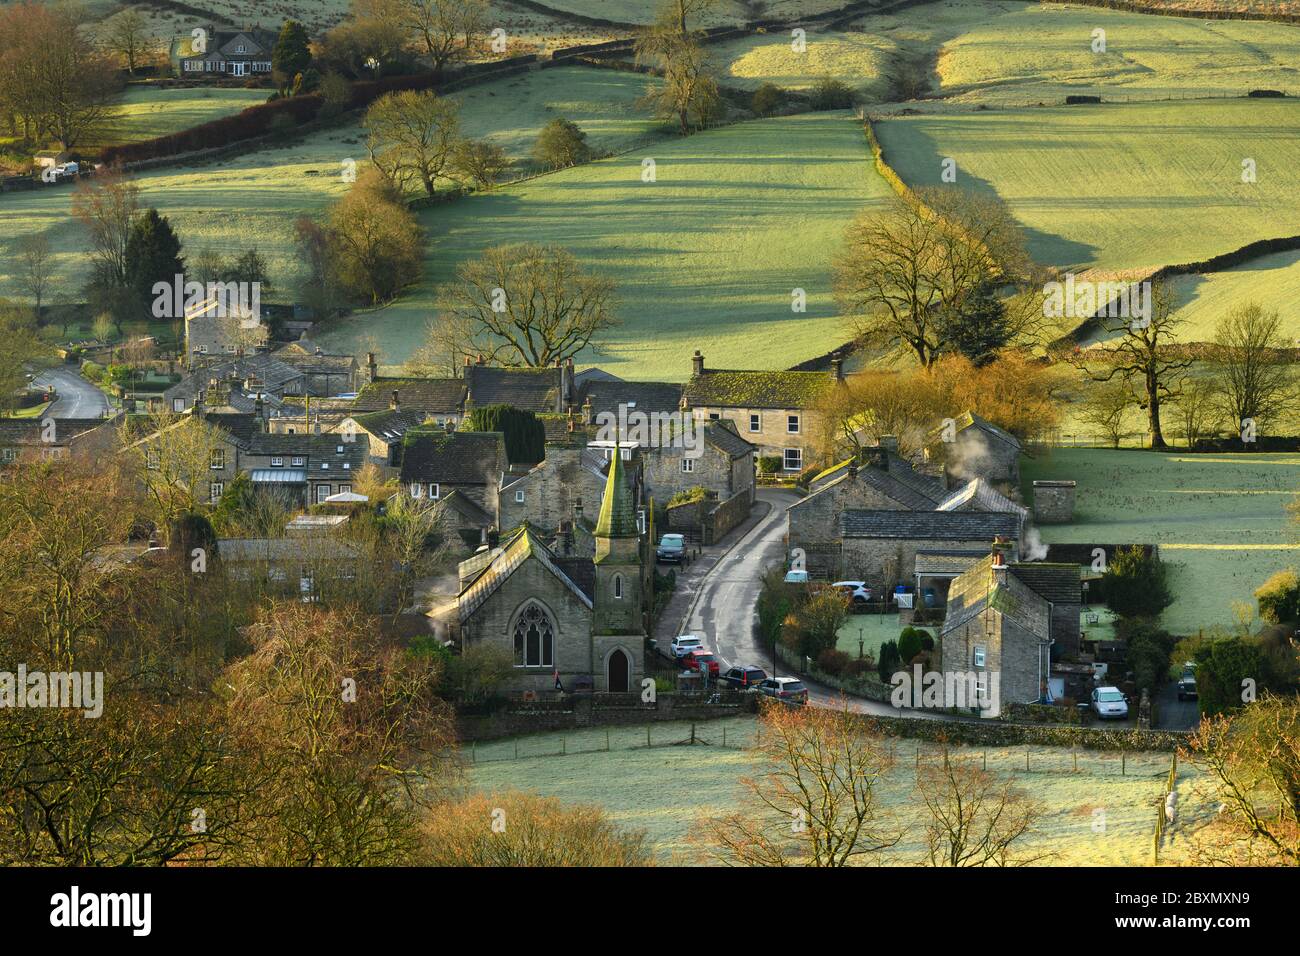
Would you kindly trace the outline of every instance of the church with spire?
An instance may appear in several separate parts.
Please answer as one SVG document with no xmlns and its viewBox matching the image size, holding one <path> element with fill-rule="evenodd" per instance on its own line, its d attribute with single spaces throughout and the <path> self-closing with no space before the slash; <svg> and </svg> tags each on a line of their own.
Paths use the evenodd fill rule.
<svg viewBox="0 0 1300 956">
<path fill-rule="evenodd" d="M 502 534 L 497 547 L 481 551 L 459 565 L 459 592 L 453 605 L 440 618 L 450 637 L 465 651 L 484 644 L 500 647 L 513 657 L 516 674 L 510 691 L 550 696 L 559 691 L 638 692 L 644 675 L 647 537 L 640 526 L 635 500 L 619 454 L 610 461 L 594 537 L 595 557 L 566 554 L 549 545 L 543 533 L 525 524 Z"/>
</svg>

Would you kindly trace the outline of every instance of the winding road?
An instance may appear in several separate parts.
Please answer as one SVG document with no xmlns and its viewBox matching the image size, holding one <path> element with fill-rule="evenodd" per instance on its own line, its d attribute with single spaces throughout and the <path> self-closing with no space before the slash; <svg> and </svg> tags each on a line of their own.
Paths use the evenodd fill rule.
<svg viewBox="0 0 1300 956">
<path fill-rule="evenodd" d="M 33 385 L 39 388 L 54 388 L 56 393 L 56 399 L 44 414 L 55 419 L 93 419 L 111 416 L 111 409 L 105 393 L 70 368 L 52 368 L 34 377 Z"/>
<path fill-rule="evenodd" d="M 764 572 L 770 565 L 783 563 L 787 508 L 802 499 L 798 494 L 784 490 L 759 490 L 756 498 L 771 505 L 771 510 L 710 569 L 699 584 L 682 632 L 704 636 L 706 645 L 718 655 L 724 670 L 733 664 L 753 664 L 773 673 L 772 647 L 761 647 L 756 635 L 757 604 Z M 840 691 L 805 679 L 811 704 L 839 707 L 844 698 L 850 710 L 886 716 L 910 716 L 938 718 L 936 713 L 914 710 L 900 710 L 885 703 L 850 697 L 842 698 Z M 787 669 L 782 664 L 776 672 L 785 676 Z"/>
</svg>

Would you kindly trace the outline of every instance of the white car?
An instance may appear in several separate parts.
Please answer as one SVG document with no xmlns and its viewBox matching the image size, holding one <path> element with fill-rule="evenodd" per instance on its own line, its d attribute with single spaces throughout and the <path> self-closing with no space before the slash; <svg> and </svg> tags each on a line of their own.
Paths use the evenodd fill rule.
<svg viewBox="0 0 1300 956">
<path fill-rule="evenodd" d="M 1128 715 L 1128 700 L 1118 688 L 1111 686 L 1105 686 L 1094 689 L 1091 696 L 1091 708 L 1100 719 L 1126 719 Z"/>
<path fill-rule="evenodd" d="M 856 604 L 867 603 L 873 600 L 874 595 L 864 581 L 839 581 L 832 584 L 832 588 L 842 593 Z"/>
<path fill-rule="evenodd" d="M 703 639 L 696 635 L 682 635 L 673 640 L 670 646 L 673 656 L 679 659 L 686 656 L 696 649 L 703 649 Z"/>
</svg>

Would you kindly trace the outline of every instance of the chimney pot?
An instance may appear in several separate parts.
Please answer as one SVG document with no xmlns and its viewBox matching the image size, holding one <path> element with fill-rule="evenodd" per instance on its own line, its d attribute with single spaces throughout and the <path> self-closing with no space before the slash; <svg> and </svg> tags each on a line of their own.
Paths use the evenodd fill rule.
<svg viewBox="0 0 1300 956">
<path fill-rule="evenodd" d="M 399 389 L 393 389 L 391 394 L 390 407 L 391 410 L 396 411 L 400 409 L 399 394 Z"/>
<path fill-rule="evenodd" d="M 839 382 L 844 382 L 843 365 L 843 359 L 838 355 L 834 355 L 831 360 L 831 376 L 834 381 Z"/>
</svg>

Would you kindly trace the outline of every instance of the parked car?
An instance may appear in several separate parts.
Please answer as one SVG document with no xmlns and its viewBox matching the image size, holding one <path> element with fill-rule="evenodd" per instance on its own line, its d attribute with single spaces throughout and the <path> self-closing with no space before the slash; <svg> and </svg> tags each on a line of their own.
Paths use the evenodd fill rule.
<svg viewBox="0 0 1300 956">
<path fill-rule="evenodd" d="M 660 562 L 680 564 L 684 563 L 686 552 L 685 540 L 682 534 L 664 534 L 656 550 L 656 561 Z"/>
<path fill-rule="evenodd" d="M 674 658 L 680 659 L 684 657 L 694 650 L 699 649 L 703 649 L 703 642 L 702 638 L 696 635 L 681 635 L 674 639 L 670 646 L 671 652 Z"/>
<path fill-rule="evenodd" d="M 758 686 L 758 692 L 793 706 L 801 706 L 806 705 L 808 698 L 808 690 L 800 680 L 790 677 L 765 678 Z"/>
<path fill-rule="evenodd" d="M 1091 708 L 1100 719 L 1126 719 L 1128 715 L 1128 699 L 1118 688 L 1111 686 L 1107 686 L 1094 689 L 1091 696 Z"/>
<path fill-rule="evenodd" d="M 874 592 L 862 581 L 842 581 L 833 583 L 831 587 L 842 593 L 855 604 L 865 604 L 874 600 Z"/>
<path fill-rule="evenodd" d="M 1177 695 L 1179 701 L 1198 698 L 1197 687 L 1195 676 L 1195 666 L 1189 662 L 1184 664 L 1180 678 L 1177 685 Z"/>
<path fill-rule="evenodd" d="M 721 677 L 721 681 L 726 683 L 735 688 L 745 690 L 756 689 L 758 685 L 767 679 L 766 673 L 762 668 L 746 665 L 730 667 Z"/>
<path fill-rule="evenodd" d="M 720 663 L 713 653 L 698 647 L 685 655 L 684 662 L 687 669 L 706 671 L 712 677 L 716 677 L 720 670 Z"/>
<path fill-rule="evenodd" d="M 808 583 L 809 578 L 807 570 L 789 570 L 786 574 L 784 579 L 785 583 L 800 584 L 804 584 Z"/>
</svg>

